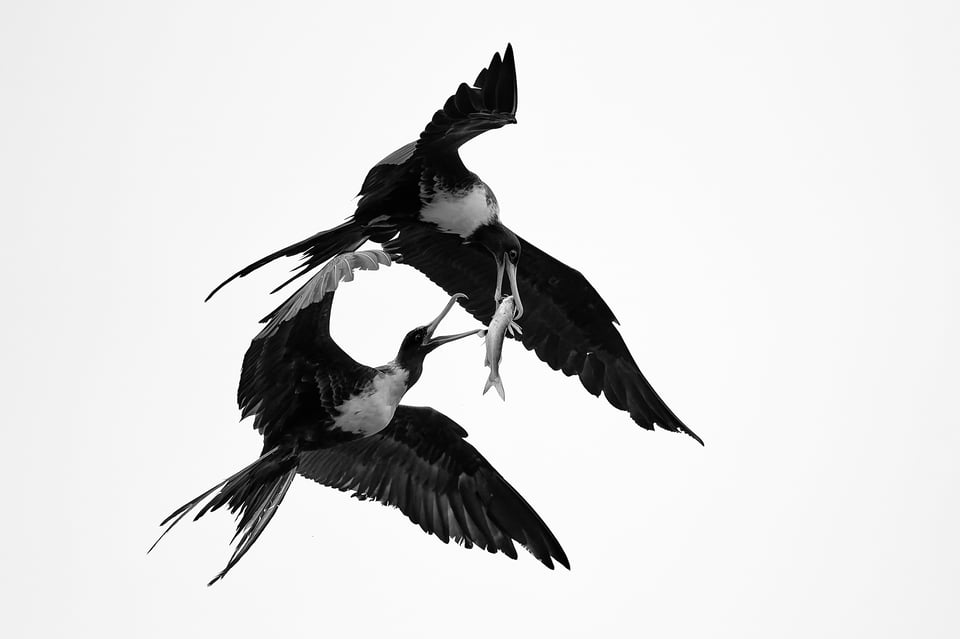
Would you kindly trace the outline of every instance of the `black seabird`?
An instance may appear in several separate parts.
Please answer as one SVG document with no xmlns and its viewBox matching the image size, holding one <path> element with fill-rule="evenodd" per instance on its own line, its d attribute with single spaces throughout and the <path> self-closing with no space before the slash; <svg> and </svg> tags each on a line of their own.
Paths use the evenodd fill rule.
<svg viewBox="0 0 960 639">
<path fill-rule="evenodd" d="M 451 539 L 517 558 L 514 539 L 552 570 L 554 560 L 569 568 L 569 563 L 556 538 L 520 494 L 466 441 L 467 431 L 433 408 L 398 405 L 403 395 L 420 377 L 425 356 L 440 345 L 476 334 L 477 330 L 445 337 L 432 336 L 455 302 L 456 295 L 430 324 L 407 333 L 393 362 L 374 368 L 357 363 L 334 342 L 329 333 L 329 319 L 335 289 L 340 279 L 352 279 L 352 267 L 375 269 L 391 262 L 389 255 L 375 250 L 343 255 L 332 261 L 264 321 L 268 325 L 255 337 L 245 355 L 238 394 L 242 417 L 254 416 L 254 426 L 264 437 L 263 453 L 256 461 L 173 512 L 161 525 L 169 524 L 160 539 L 190 511 L 209 498 L 195 518 L 224 506 L 237 515 L 239 543 L 225 568 L 209 583 L 218 581 L 241 559 L 267 526 L 296 474 L 335 488 L 397 507 L 425 531 L 447 543 Z"/>
<path fill-rule="evenodd" d="M 517 84 L 513 50 L 509 44 L 502 58 L 497 52 L 488 67 L 481 71 L 472 87 L 463 82 L 427 125 L 418 139 L 393 152 L 372 168 L 363 182 L 356 210 L 347 222 L 268 255 L 238 272 L 217 287 L 207 299 L 232 280 L 244 276 L 277 258 L 302 254 L 304 260 L 293 280 L 341 252 L 355 250 L 368 240 L 378 242 L 452 294 L 464 290 L 470 298 L 459 302 L 482 323 L 488 323 L 497 307 L 488 300 L 499 301 L 504 292 L 504 272 L 517 305 L 517 321 L 523 330 L 522 343 L 555 370 L 578 376 L 586 389 L 597 397 L 602 391 L 612 406 L 627 411 L 637 424 L 652 431 L 655 424 L 670 431 L 685 433 L 704 443 L 669 409 L 642 374 L 617 329 L 615 316 L 593 286 L 576 270 L 555 259 L 511 231 L 500 222 L 499 205 L 490 187 L 465 167 L 459 155 L 459 146 L 484 132 L 516 122 Z M 523 269 L 516 268 L 522 255 Z"/>
</svg>

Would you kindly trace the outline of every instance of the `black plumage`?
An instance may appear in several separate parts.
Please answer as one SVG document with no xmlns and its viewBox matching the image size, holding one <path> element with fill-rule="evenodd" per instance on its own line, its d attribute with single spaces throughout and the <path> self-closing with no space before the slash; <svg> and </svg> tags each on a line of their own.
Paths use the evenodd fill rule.
<svg viewBox="0 0 960 639">
<path fill-rule="evenodd" d="M 446 337 L 433 337 L 434 330 L 453 305 L 455 297 L 432 323 L 408 332 L 394 361 L 374 369 L 352 360 L 330 337 L 329 323 L 335 288 L 341 279 L 352 279 L 354 267 L 374 269 L 391 261 L 386 253 L 372 251 L 343 255 L 333 260 L 263 321 L 267 322 L 245 354 L 237 398 L 243 417 L 254 417 L 254 427 L 264 436 L 263 453 L 255 462 L 179 508 L 164 521 L 164 535 L 188 513 L 206 501 L 195 518 L 223 507 L 238 515 L 237 546 L 225 568 L 211 582 L 219 580 L 243 557 L 270 522 L 296 473 L 335 488 L 396 507 L 427 532 L 447 543 L 450 539 L 516 558 L 515 541 L 552 569 L 555 561 L 569 568 L 569 562 L 554 536 L 532 508 L 466 440 L 467 432 L 449 418 L 432 409 L 397 405 L 401 396 L 420 378 L 424 357 L 439 345 L 477 333 L 473 331 Z"/>
<path fill-rule="evenodd" d="M 506 480 L 466 440 L 467 432 L 450 418 L 431 408 L 400 405 L 387 429 L 375 435 L 338 446 L 302 454 L 298 473 L 322 484 L 353 493 L 362 499 L 373 499 L 398 508 L 427 533 L 435 535 L 446 544 L 451 538 L 469 547 L 476 545 L 491 552 L 499 551 L 516 560 L 517 556 L 513 540 L 525 547 L 548 567 L 553 567 L 552 559 L 569 568 L 565 554 L 555 538 L 537 514 Z"/>
<path fill-rule="evenodd" d="M 601 392 L 614 407 L 628 412 L 634 421 L 644 428 L 652 430 L 655 424 L 670 431 L 686 433 L 702 444 L 702 440 L 676 417 L 643 376 L 615 325 L 618 321 L 605 302 L 582 274 L 558 261 L 520 237 L 524 268 L 517 271 L 517 282 L 522 292 L 527 312 L 515 321 L 522 327 L 522 334 L 513 336 L 552 368 L 570 376 L 576 375 L 591 394 L 599 396 Z M 495 309 L 486 302 L 493 293 L 495 268 L 483 251 L 472 247 L 463 247 L 455 236 L 436 233 L 425 224 L 404 226 L 395 239 L 385 244 L 387 250 L 400 253 L 405 263 L 419 270 L 448 292 L 455 289 L 467 295 L 458 302 L 483 324 L 489 323 Z"/>
<path fill-rule="evenodd" d="M 450 293 L 467 291 L 470 301 L 460 301 L 476 318 L 488 323 L 506 286 L 515 297 L 523 344 L 554 369 L 578 376 L 586 389 L 596 396 L 602 392 L 612 406 L 628 412 L 636 423 L 651 431 L 656 425 L 670 431 L 686 433 L 702 444 L 701 440 L 669 409 L 642 374 L 615 325 L 617 321 L 608 306 L 582 274 L 517 236 L 499 220 L 499 205 L 491 189 L 462 163 L 458 150 L 462 144 L 486 131 L 516 122 L 517 82 L 513 49 L 508 45 L 502 59 L 498 52 L 471 87 L 463 83 L 425 127 L 418 140 L 396 150 L 371 169 L 364 180 L 354 215 L 345 223 L 276 252 L 239 271 L 213 291 L 279 257 L 302 254 L 303 260 L 291 281 L 342 251 L 352 251 L 371 239 L 400 254 L 403 262 L 421 271 Z"/>
<path fill-rule="evenodd" d="M 512 47 L 508 45 L 503 58 L 496 52 L 489 66 L 481 71 L 472 87 L 462 83 L 458 89 L 434 115 L 418 139 L 396 150 L 372 167 L 363 182 L 355 212 L 347 222 L 272 253 L 242 269 L 220 284 L 208 295 L 207 300 L 234 279 L 243 277 L 278 258 L 303 255 L 304 260 L 295 276 L 280 285 L 278 289 L 339 253 L 355 250 L 367 240 L 383 242 L 394 236 L 400 223 L 419 221 L 424 195 L 435 195 L 437 191 L 456 192 L 484 183 L 463 165 L 457 150 L 462 144 L 486 131 L 516 122 L 517 89 L 516 72 Z"/>
</svg>

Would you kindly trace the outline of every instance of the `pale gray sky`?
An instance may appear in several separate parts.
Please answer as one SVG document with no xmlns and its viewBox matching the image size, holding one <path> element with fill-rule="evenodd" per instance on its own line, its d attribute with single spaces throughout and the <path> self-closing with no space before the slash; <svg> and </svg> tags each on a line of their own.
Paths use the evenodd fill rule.
<svg viewBox="0 0 960 639">
<path fill-rule="evenodd" d="M 0 260 L 6 292 L 0 341 L 7 435 L 0 605 L 8 636 L 376 636 L 640 636 L 663 637 L 958 636 L 960 583 L 958 454 L 960 176 L 960 8 L 953 2 L 666 3 L 663 7 L 602 2 L 534 9 L 511 3 L 402 3 L 20 2 L 0 8 Z M 283 299 L 267 294 L 292 262 L 233 284 L 205 305 L 204 294 L 240 265 L 347 217 L 368 166 L 417 135 L 436 108 L 510 41 L 515 46 L 519 80 L 519 124 L 483 136 L 463 149 L 466 161 L 497 193 L 505 223 L 586 275 L 607 299 L 641 368 L 674 411 L 706 441 L 705 449 L 681 435 L 648 432 L 512 343 L 501 366 L 508 402 L 480 393 L 486 376 L 480 340 L 445 347 L 432 356 L 406 403 L 434 406 L 465 426 L 472 442 L 536 508 L 564 546 L 574 569 L 550 572 L 526 553 L 517 561 L 441 544 L 391 510 L 298 479 L 264 537 L 223 583 L 204 586 L 227 560 L 234 522 L 222 512 L 175 530 L 151 556 L 144 555 L 167 512 L 256 457 L 260 438 L 239 417 L 234 400 L 241 358 L 263 315 Z M 365 364 L 390 360 L 406 330 L 435 316 L 447 296 L 415 271 L 399 266 L 359 276 L 337 294 L 332 328 L 345 349 Z M 459 310 L 444 325 L 452 332 L 477 325 Z"/>
</svg>

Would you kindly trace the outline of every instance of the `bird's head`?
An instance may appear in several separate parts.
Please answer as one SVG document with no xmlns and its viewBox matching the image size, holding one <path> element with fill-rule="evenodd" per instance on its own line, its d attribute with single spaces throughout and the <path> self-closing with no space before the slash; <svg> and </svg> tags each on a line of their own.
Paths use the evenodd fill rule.
<svg viewBox="0 0 960 639">
<path fill-rule="evenodd" d="M 474 335 L 482 331 L 482 329 L 478 329 L 448 336 L 433 337 L 440 323 L 450 311 L 458 299 L 467 297 L 462 294 L 455 294 L 448 302 L 441 313 L 428 325 L 418 327 L 408 332 L 402 342 L 395 361 L 400 366 L 409 372 L 408 385 L 412 386 L 417 380 L 422 372 L 423 361 L 427 355 L 441 345 Z"/>
<path fill-rule="evenodd" d="M 498 221 L 489 224 L 485 224 L 477 228 L 470 238 L 470 243 L 478 245 L 486 249 L 493 257 L 497 266 L 497 275 L 495 297 L 498 303 L 502 296 L 503 280 L 504 272 L 506 272 L 510 286 L 510 292 L 514 297 L 516 305 L 515 319 L 520 317 L 523 313 L 523 307 L 517 285 L 517 268 L 521 253 L 521 244 L 517 236 Z"/>
</svg>

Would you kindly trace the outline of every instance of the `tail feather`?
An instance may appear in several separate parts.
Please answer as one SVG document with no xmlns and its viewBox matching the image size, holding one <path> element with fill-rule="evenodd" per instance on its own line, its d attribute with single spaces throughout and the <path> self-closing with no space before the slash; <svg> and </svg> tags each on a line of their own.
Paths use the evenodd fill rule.
<svg viewBox="0 0 960 639">
<path fill-rule="evenodd" d="M 258 491 L 257 499 L 255 508 L 247 507 L 241 519 L 237 532 L 234 536 L 234 540 L 243 533 L 239 543 L 224 569 L 208 583 L 208 587 L 224 577 L 249 550 L 270 522 L 296 474 L 296 467 L 279 476 L 275 482 L 266 491 Z"/>
<path fill-rule="evenodd" d="M 338 254 L 359 248 L 367 239 L 361 227 L 355 221 L 351 220 L 331 229 L 323 231 L 268 255 L 238 271 L 221 283 L 203 301 L 208 301 L 222 288 L 235 279 L 244 277 L 265 265 L 281 257 L 291 257 L 302 253 L 305 261 L 295 268 L 298 273 L 271 292 L 276 292 L 294 280 Z"/>
<path fill-rule="evenodd" d="M 239 542 L 225 568 L 210 581 L 209 586 L 224 577 L 249 550 L 269 523 L 283 499 L 296 473 L 298 458 L 295 452 L 274 448 L 251 464 L 177 509 L 160 524 L 168 526 L 148 551 L 152 551 L 163 537 L 185 516 L 209 497 L 209 501 L 196 513 L 195 520 L 225 505 L 238 518 L 237 529 L 231 544 L 239 538 Z"/>
</svg>

